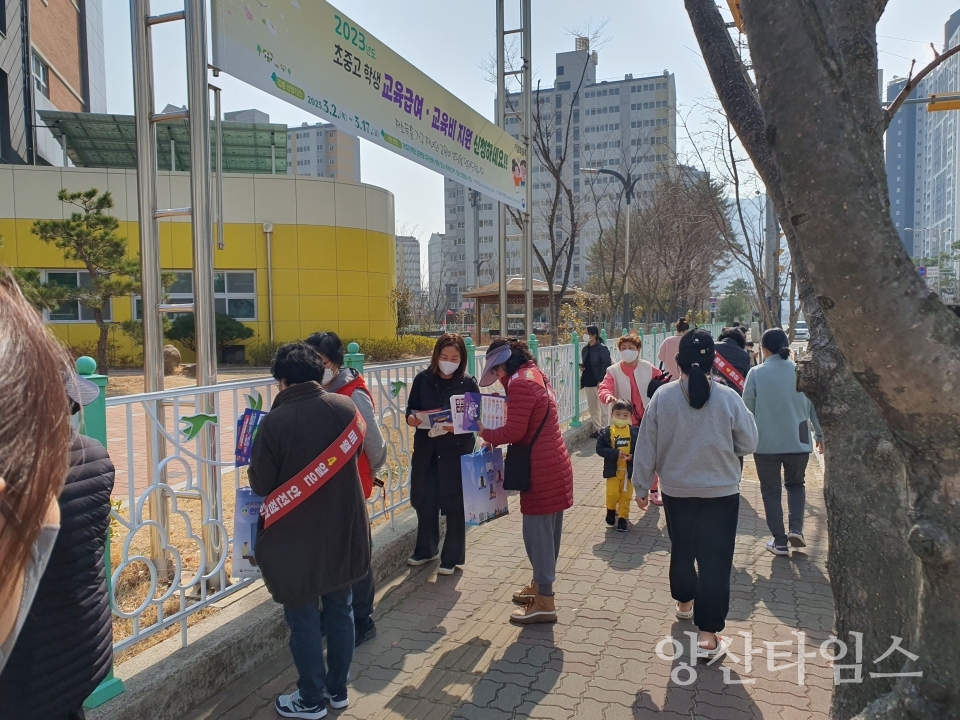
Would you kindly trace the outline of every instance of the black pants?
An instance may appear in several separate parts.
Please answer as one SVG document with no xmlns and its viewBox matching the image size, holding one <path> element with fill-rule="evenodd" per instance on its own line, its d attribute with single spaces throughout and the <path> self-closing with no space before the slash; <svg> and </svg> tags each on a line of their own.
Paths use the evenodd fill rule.
<svg viewBox="0 0 960 720">
<path fill-rule="evenodd" d="M 436 457 L 434 456 L 424 477 L 412 479 L 412 482 L 422 483 L 417 492 L 418 502 L 414 505 L 418 519 L 418 530 L 414 558 L 426 558 L 435 556 L 438 551 L 440 535 L 439 518 L 441 512 L 446 517 L 447 523 L 445 539 L 440 557 L 441 564 L 448 567 L 465 564 L 466 532 L 462 493 L 445 493 L 441 496 L 441 484 Z"/>
<path fill-rule="evenodd" d="M 810 456 L 809 452 L 797 454 L 754 454 L 767 523 L 776 545 L 783 546 L 787 541 L 783 518 L 782 499 L 782 486 L 786 487 L 789 531 L 802 534 L 805 505 L 805 472 Z M 783 470 L 783 475 L 781 480 L 781 466 Z"/>
<path fill-rule="evenodd" d="M 669 576 L 672 598 L 683 603 L 694 601 L 694 622 L 701 631 L 716 633 L 723 630 L 729 608 L 730 582 L 739 511 L 739 494 L 713 498 L 681 498 L 662 494 L 663 504 L 671 545 Z"/>
<path fill-rule="evenodd" d="M 375 593 L 374 571 L 371 563 L 370 571 L 359 581 L 352 586 L 352 604 L 356 629 L 361 632 L 365 632 L 374 623 L 372 619 Z"/>
</svg>

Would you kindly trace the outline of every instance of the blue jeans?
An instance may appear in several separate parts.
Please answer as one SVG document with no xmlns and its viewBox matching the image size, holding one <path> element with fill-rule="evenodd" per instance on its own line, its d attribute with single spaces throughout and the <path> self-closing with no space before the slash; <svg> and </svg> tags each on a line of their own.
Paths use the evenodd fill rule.
<svg viewBox="0 0 960 720">
<path fill-rule="evenodd" d="M 355 638 L 351 589 L 341 591 L 330 593 L 297 606 L 284 605 L 284 615 L 290 630 L 290 648 L 299 676 L 297 686 L 305 703 L 313 706 L 323 703 L 323 692 L 325 687 L 332 696 L 346 689 L 349 668 L 352 660 Z M 322 602 L 327 634 L 327 664 L 324 664 L 319 609 Z"/>
</svg>

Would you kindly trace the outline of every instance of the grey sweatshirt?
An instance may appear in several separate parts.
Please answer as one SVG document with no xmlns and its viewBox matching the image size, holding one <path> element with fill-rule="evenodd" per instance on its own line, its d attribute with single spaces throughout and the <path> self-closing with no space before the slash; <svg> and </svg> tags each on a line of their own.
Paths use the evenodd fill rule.
<svg viewBox="0 0 960 720">
<path fill-rule="evenodd" d="M 370 465 L 371 471 L 375 472 L 383 466 L 386 460 L 387 452 L 386 444 L 381 432 L 379 424 L 375 414 L 375 409 L 371 398 L 361 390 L 355 390 L 350 396 L 360 413 L 367 427 L 367 431 L 363 443 L 363 451 Z M 342 367 L 337 375 L 328 387 L 323 387 L 326 392 L 334 392 L 357 377 L 358 373 L 355 369 Z"/>
<path fill-rule="evenodd" d="M 664 385 L 657 390 L 647 407 L 641 424 L 634 459 L 633 481 L 638 497 L 645 497 L 653 483 L 655 474 L 659 475 L 660 489 L 666 495 L 676 497 L 720 497 L 738 493 L 741 470 L 738 458 L 754 452 L 758 439 L 757 426 L 737 392 L 720 384 L 714 384 L 709 400 L 701 410 L 690 407 L 680 383 L 686 384 L 686 379 Z"/>
</svg>

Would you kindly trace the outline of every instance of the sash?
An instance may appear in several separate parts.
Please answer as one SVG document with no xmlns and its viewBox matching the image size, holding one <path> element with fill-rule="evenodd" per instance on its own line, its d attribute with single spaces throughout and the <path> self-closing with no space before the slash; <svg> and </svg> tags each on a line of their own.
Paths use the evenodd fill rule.
<svg viewBox="0 0 960 720">
<path fill-rule="evenodd" d="M 723 379 L 733 384 L 738 390 L 742 392 L 744 388 L 745 378 L 717 352 L 714 358 L 714 366 L 719 372 Z"/>
<path fill-rule="evenodd" d="M 260 509 L 260 513 L 264 520 L 265 529 L 298 506 L 335 476 L 348 460 L 354 456 L 361 446 L 367 428 L 360 414 L 357 410 L 353 420 L 335 441 L 297 474 L 265 498 Z"/>
</svg>

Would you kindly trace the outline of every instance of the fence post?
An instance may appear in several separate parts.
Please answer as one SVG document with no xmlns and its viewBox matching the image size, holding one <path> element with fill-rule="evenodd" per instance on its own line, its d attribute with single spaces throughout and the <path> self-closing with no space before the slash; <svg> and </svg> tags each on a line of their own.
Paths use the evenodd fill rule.
<svg viewBox="0 0 960 720">
<path fill-rule="evenodd" d="M 603 327 L 600 331 L 600 336 L 603 343 L 606 344 L 608 338 L 607 334 L 606 327 Z"/>
<path fill-rule="evenodd" d="M 578 333 L 574 330 L 571 337 L 573 356 L 572 389 L 573 393 L 572 398 L 572 407 L 573 411 L 572 416 L 571 427 L 581 427 L 580 414 L 580 378 L 579 371 L 580 349 L 579 350 L 580 339 Z"/>
<path fill-rule="evenodd" d="M 344 356 L 344 366 L 350 368 L 354 369 L 361 373 L 363 372 L 365 355 L 361 353 L 359 345 L 355 342 L 348 343 L 347 352 Z"/>
<path fill-rule="evenodd" d="M 87 355 L 76 359 L 75 368 L 78 374 L 96 384 L 101 389 L 98 398 L 83 409 L 81 420 L 80 433 L 96 439 L 106 448 L 107 444 L 107 434 L 105 397 L 108 377 L 96 373 L 97 368 L 96 361 Z M 114 677 L 112 663 L 107 676 L 84 702 L 84 707 L 90 709 L 97 707 L 124 692 L 125 688 L 121 680 Z M 112 591 L 111 531 L 108 527 L 103 557 L 108 598 Z"/>
<path fill-rule="evenodd" d="M 471 376 L 476 377 L 476 365 L 475 360 L 476 348 L 473 343 L 472 338 L 466 337 L 464 341 L 466 347 L 467 357 L 467 373 Z"/>
<path fill-rule="evenodd" d="M 533 354 L 535 361 L 539 362 L 539 348 L 538 341 L 535 334 L 531 333 L 529 336 L 529 340 L 528 345 L 532 354 Z"/>
</svg>

